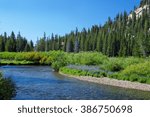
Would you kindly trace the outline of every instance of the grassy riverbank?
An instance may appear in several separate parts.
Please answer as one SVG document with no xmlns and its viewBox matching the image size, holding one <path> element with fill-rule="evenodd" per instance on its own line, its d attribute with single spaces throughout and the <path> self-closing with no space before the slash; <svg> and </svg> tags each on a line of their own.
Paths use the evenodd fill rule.
<svg viewBox="0 0 150 117">
<path fill-rule="evenodd" d="M 0 52 L 0 64 L 5 65 L 10 64 L 17 65 L 21 65 L 19 64 L 24 65 L 30 65 L 35 64 L 33 65 L 46 64 L 52 64 L 47 61 L 49 61 L 49 57 L 48 57 L 47 53 L 33 52 L 17 52 L 19 53 L 15 52 Z"/>
<path fill-rule="evenodd" d="M 2 52 L 0 54 L 0 63 L 1 65 L 5 64 L 26 65 L 34 65 L 32 64 L 39 65 L 50 65 L 56 70 L 54 71 L 59 71 L 59 70 L 63 73 L 72 75 L 81 76 L 88 76 L 100 78 L 103 77 L 107 77 L 120 80 L 125 80 L 135 82 L 145 83 L 150 84 L 150 59 L 149 57 L 145 58 L 131 57 L 124 57 L 126 58 L 120 57 L 108 57 L 100 53 L 96 52 L 88 52 L 72 53 L 68 53 L 60 51 L 52 51 L 50 52 L 22 52 L 24 53 Z"/>
<path fill-rule="evenodd" d="M 4 60 L 4 59 L 0 61 L 0 65 L 31 65 L 35 63 L 31 61 L 22 60 L 24 61 L 11 60 Z"/>
</svg>

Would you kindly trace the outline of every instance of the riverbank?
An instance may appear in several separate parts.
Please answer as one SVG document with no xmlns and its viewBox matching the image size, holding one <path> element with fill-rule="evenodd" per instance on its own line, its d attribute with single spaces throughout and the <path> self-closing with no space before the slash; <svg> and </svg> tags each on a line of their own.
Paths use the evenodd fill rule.
<svg viewBox="0 0 150 117">
<path fill-rule="evenodd" d="M 26 60 L 22 61 L 10 60 L 0 60 L 0 66 L 5 65 L 36 65 L 34 62 L 30 61 L 24 61 Z"/>
<path fill-rule="evenodd" d="M 148 84 L 144 84 L 136 82 L 126 81 L 114 79 L 109 78 L 105 77 L 101 78 L 92 77 L 84 76 L 77 76 L 65 74 L 61 72 L 59 72 L 60 74 L 65 76 L 75 78 L 79 80 L 90 82 L 100 84 L 108 85 L 124 88 L 133 89 L 145 91 L 150 91 L 150 85 Z"/>
<path fill-rule="evenodd" d="M 150 57 L 141 58 L 135 57 L 108 57 L 102 54 L 103 53 L 93 52 L 89 52 L 69 53 L 61 51 L 51 51 L 49 52 L 0 52 L 0 65 L 48 65 L 52 67 L 55 71 L 61 71 L 62 73 L 80 76 L 84 76 L 101 77 L 107 77 L 116 79 L 120 80 L 124 80 L 133 82 L 137 82 L 141 83 L 150 84 Z"/>
</svg>

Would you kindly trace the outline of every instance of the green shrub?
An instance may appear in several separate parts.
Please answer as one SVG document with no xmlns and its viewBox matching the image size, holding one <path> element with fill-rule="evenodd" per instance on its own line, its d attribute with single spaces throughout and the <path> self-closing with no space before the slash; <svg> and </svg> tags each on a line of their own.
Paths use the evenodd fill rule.
<svg viewBox="0 0 150 117">
<path fill-rule="evenodd" d="M 108 61 L 104 61 L 106 62 L 100 67 L 106 70 L 113 71 L 114 72 L 118 72 L 123 70 L 129 66 L 131 65 L 135 65 L 140 63 L 144 63 L 144 62 L 149 60 L 147 59 L 142 58 L 130 57 L 125 58 L 115 57 L 117 58 L 111 57 Z"/>
<path fill-rule="evenodd" d="M 109 58 L 104 55 L 100 53 L 96 52 L 81 52 L 79 53 L 70 53 L 68 54 L 67 52 L 67 58 L 69 63 L 72 64 L 87 65 L 99 65 L 105 63 L 103 62 L 109 60 L 107 59 Z"/>
<path fill-rule="evenodd" d="M 133 82 L 136 81 L 142 83 L 149 83 L 150 81 L 150 66 L 149 68 L 150 64 L 150 61 L 145 61 L 147 62 L 137 64 L 131 65 L 127 67 L 122 71 L 118 73 L 116 73 L 112 75 L 111 76 L 111 77 L 124 80 L 128 80 Z"/>
<path fill-rule="evenodd" d="M 129 80 L 132 82 L 138 81 L 138 75 L 136 74 L 132 74 L 129 76 Z"/>
<path fill-rule="evenodd" d="M 122 70 L 123 69 L 122 65 L 116 62 L 114 63 L 113 63 L 109 66 L 110 68 L 109 69 L 114 72 L 117 72 Z"/>
<path fill-rule="evenodd" d="M 67 59 L 65 55 L 65 53 L 63 53 L 59 52 L 59 54 L 58 52 L 56 57 L 55 55 L 56 59 L 55 57 L 52 63 L 52 67 L 55 71 L 59 71 L 60 68 L 66 66 L 67 64 Z"/>
<path fill-rule="evenodd" d="M 107 74 L 105 72 L 101 72 L 100 75 L 103 77 L 107 77 Z"/>
<path fill-rule="evenodd" d="M 42 64 L 49 64 L 46 62 L 48 58 L 47 56 L 44 56 L 40 59 L 39 63 Z"/>
<path fill-rule="evenodd" d="M 142 83 L 146 83 L 147 82 L 146 79 L 142 78 L 138 78 L 138 82 Z"/>
<path fill-rule="evenodd" d="M 150 78 L 145 81 L 147 82 L 145 83 L 150 84 Z"/>
<path fill-rule="evenodd" d="M 31 61 L 35 63 L 36 64 L 52 64 L 52 63 L 57 61 L 61 59 L 61 58 L 65 58 L 65 62 L 69 64 L 73 64 L 86 65 L 96 65 L 103 64 L 105 60 L 106 62 L 108 59 L 109 58 L 100 53 L 96 52 L 88 52 L 72 53 L 68 53 L 61 51 L 51 51 L 49 52 L 15 52 L 17 53 L 13 52 L 0 52 L 0 59 L 11 60 L 22 61 L 26 60 L 24 61 Z"/>
<path fill-rule="evenodd" d="M 9 78 L 6 79 L 2 78 L 1 72 L 0 74 L 0 100 L 8 100 L 15 96 L 16 94 L 16 90 L 15 85 L 11 79 Z"/>
<path fill-rule="evenodd" d="M 52 68 L 57 72 L 58 72 L 60 68 L 64 66 L 64 64 L 60 61 L 56 61 L 52 63 Z"/>
<path fill-rule="evenodd" d="M 50 65 L 52 64 L 53 59 L 50 55 L 49 58 L 48 56 L 45 62 L 45 64 Z"/>
<path fill-rule="evenodd" d="M 15 59 L 16 53 L 14 52 L 0 52 L 0 59 L 7 59 L 11 60 Z"/>
</svg>

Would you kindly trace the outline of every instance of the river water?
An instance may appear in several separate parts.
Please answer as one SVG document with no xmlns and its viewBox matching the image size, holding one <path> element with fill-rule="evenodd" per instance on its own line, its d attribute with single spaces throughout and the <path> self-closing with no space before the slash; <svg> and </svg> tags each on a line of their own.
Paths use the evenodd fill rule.
<svg viewBox="0 0 150 117">
<path fill-rule="evenodd" d="M 1 66 L 0 69 L 3 72 L 4 76 L 8 78 L 8 77 L 12 78 L 15 83 L 17 87 L 17 94 L 15 98 L 12 99 L 17 100 L 129 100 L 150 99 L 150 92 L 147 92 L 129 89 L 115 87 L 111 86 L 103 85 L 77 80 L 77 79 L 64 76 L 60 75 L 52 70 L 49 66 Z"/>
</svg>

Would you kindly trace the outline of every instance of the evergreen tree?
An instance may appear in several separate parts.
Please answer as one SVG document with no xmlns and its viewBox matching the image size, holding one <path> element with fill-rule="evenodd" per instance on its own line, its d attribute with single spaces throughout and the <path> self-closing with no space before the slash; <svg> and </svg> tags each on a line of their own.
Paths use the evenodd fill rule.
<svg viewBox="0 0 150 117">
<path fill-rule="evenodd" d="M 10 44 L 11 48 L 10 46 L 10 51 L 15 52 L 16 52 L 16 38 L 14 32 L 12 31 L 10 38 Z"/>
<path fill-rule="evenodd" d="M 5 49 L 4 44 L 5 46 L 3 36 L 0 36 L 0 52 L 3 52 Z"/>
<path fill-rule="evenodd" d="M 31 49 L 29 44 L 27 42 L 24 50 L 25 52 L 29 52 Z"/>
<path fill-rule="evenodd" d="M 34 49 L 34 45 L 32 40 L 31 39 L 29 46 L 30 46 L 30 50 L 28 51 L 33 51 Z"/>
<path fill-rule="evenodd" d="M 78 33 L 78 29 L 76 27 L 76 34 L 75 41 L 74 52 L 78 53 L 79 51 L 79 44 Z"/>
</svg>

